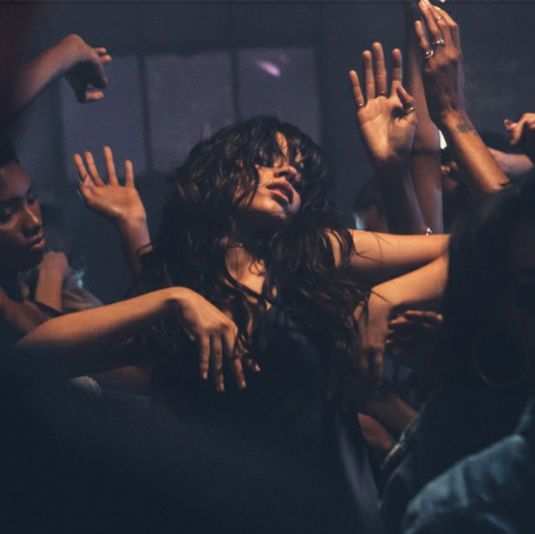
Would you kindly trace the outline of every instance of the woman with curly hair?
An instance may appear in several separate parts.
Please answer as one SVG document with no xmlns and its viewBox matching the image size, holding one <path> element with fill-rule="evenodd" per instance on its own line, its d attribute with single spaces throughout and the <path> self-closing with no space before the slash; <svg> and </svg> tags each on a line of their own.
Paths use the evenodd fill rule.
<svg viewBox="0 0 535 534">
<path fill-rule="evenodd" d="M 222 129 L 208 140 L 198 144 L 172 178 L 173 190 L 164 209 L 160 234 L 143 260 L 145 280 L 150 289 L 179 284 L 200 294 L 230 317 L 236 326 L 236 341 L 208 332 L 184 332 L 171 325 L 164 325 L 165 350 L 154 351 L 155 367 L 153 382 L 157 393 L 168 400 L 176 419 L 195 417 L 209 428 L 225 428 L 238 435 L 244 462 L 258 454 L 271 458 L 274 471 L 284 471 L 280 466 L 291 465 L 294 476 L 313 481 L 296 500 L 302 503 L 305 495 L 322 495 L 322 509 L 302 511 L 316 519 L 306 528 L 342 532 L 360 527 L 362 532 L 378 532 L 375 486 L 354 413 L 341 414 L 336 401 L 326 401 L 327 389 L 342 391 L 341 379 L 363 377 L 372 381 L 381 375 L 381 346 L 372 338 L 386 335 L 385 323 L 394 307 L 432 299 L 439 293 L 441 262 L 432 262 L 444 251 L 445 236 L 393 236 L 354 231 L 345 228 L 332 205 L 333 184 L 320 149 L 299 129 L 274 119 L 262 117 Z M 86 161 L 76 158 L 82 178 L 82 193 L 91 207 L 104 211 L 94 200 L 106 185 L 95 181 L 91 155 L 86 154 Z M 277 487 L 266 479 L 266 505 L 273 500 Z M 236 376 L 238 387 L 224 380 L 226 363 Z M 242 364 L 262 369 L 250 375 L 247 390 Z M 426 267 L 390 282 L 385 280 L 422 266 Z M 218 393 L 204 381 L 212 374 Z M 419 288 L 419 283 L 432 278 L 434 282 Z"/>
</svg>

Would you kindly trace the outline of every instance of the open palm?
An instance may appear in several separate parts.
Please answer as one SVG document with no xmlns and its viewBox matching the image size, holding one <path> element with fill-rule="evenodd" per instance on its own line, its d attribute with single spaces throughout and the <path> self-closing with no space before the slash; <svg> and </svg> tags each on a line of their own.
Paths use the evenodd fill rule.
<svg viewBox="0 0 535 534">
<path fill-rule="evenodd" d="M 108 181 L 106 182 L 101 178 L 96 167 L 94 159 L 90 152 L 84 152 L 85 162 L 79 154 L 73 155 L 74 162 L 80 177 L 79 191 L 86 205 L 91 209 L 114 221 L 129 220 L 143 220 L 147 217 L 144 206 L 134 183 L 134 175 L 132 162 L 128 160 L 125 163 L 125 185 L 120 184 L 116 174 L 112 152 L 109 147 L 105 147 L 104 152 Z"/>
<path fill-rule="evenodd" d="M 383 49 L 380 43 L 373 43 L 373 55 L 368 51 L 363 52 L 366 98 L 363 93 L 357 71 L 350 71 L 350 78 L 357 107 L 357 118 L 364 140 L 366 147 L 373 164 L 379 166 L 407 161 L 412 147 L 417 121 L 413 99 L 402 86 L 402 61 L 400 51 L 396 49 L 392 53 L 393 65 L 390 95 L 387 94 L 387 79 Z"/>
</svg>

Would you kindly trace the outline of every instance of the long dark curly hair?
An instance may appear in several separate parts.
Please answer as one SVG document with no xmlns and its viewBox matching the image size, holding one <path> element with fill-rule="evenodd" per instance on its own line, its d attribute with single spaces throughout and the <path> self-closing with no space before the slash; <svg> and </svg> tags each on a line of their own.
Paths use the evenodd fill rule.
<svg viewBox="0 0 535 534">
<path fill-rule="evenodd" d="M 357 357 L 357 326 L 353 317 L 354 307 L 368 295 L 363 289 L 343 275 L 343 266 L 355 251 L 351 236 L 333 207 L 333 182 L 321 150 L 311 139 L 296 127 L 270 117 L 260 117 L 223 128 L 210 138 L 197 144 L 171 178 L 173 190 L 164 209 L 160 234 L 148 259 L 157 285 L 182 285 L 197 291 L 220 309 L 229 311 L 238 327 L 240 341 L 246 349 L 251 344 L 246 325 L 258 318 L 274 298 L 302 323 L 327 335 L 332 347 L 328 362 L 353 367 Z M 277 227 L 258 236 L 258 254 L 265 267 L 265 284 L 261 294 L 257 294 L 238 282 L 227 269 L 226 259 L 240 211 L 252 198 L 259 184 L 257 165 L 269 166 L 285 157 L 277 139 L 279 133 L 286 138 L 289 163 L 299 168 L 303 179 L 299 185 L 302 204 L 298 213 Z M 335 266 L 332 239 L 339 243 L 342 266 Z"/>
<path fill-rule="evenodd" d="M 535 224 L 535 181 L 530 179 L 511 186 L 505 190 L 484 200 L 471 212 L 458 221 L 450 239 L 448 280 L 443 299 L 444 328 L 439 363 L 443 381 L 448 384 L 455 383 L 464 378 L 472 379 L 475 375 L 473 360 L 476 347 L 481 352 L 487 366 L 498 369 L 504 376 L 514 371 L 515 348 L 513 340 L 507 338 L 496 310 L 503 307 L 510 278 L 509 268 L 510 244 L 515 231 L 524 223 Z"/>
</svg>

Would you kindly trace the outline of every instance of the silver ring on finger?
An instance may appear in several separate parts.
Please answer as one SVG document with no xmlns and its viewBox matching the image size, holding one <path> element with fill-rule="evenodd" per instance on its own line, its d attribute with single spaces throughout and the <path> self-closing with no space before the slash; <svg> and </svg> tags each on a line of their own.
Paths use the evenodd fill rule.
<svg viewBox="0 0 535 534">
<path fill-rule="evenodd" d="M 434 51 L 433 49 L 429 49 L 425 51 L 424 56 L 425 60 L 430 60 L 434 55 Z"/>
<path fill-rule="evenodd" d="M 357 104 L 357 109 L 358 109 L 362 108 L 366 106 L 366 103 L 359 103 L 361 104 Z"/>
<path fill-rule="evenodd" d="M 445 45 L 445 40 L 442 38 L 440 38 L 432 43 L 433 46 L 440 46 L 444 47 Z"/>
<path fill-rule="evenodd" d="M 411 106 L 406 110 L 404 111 L 404 115 L 408 115 L 416 111 L 416 110 L 415 106 Z"/>
</svg>

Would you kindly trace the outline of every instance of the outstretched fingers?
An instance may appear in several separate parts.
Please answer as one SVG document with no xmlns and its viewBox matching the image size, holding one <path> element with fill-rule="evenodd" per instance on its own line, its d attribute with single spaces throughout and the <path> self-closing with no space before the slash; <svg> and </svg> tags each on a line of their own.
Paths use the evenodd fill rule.
<svg viewBox="0 0 535 534">
<path fill-rule="evenodd" d="M 440 18 L 436 16 L 432 5 L 425 0 L 421 0 L 418 5 L 432 40 L 432 43 L 436 43 L 441 41 L 445 39 L 440 25 L 441 20 L 436 20 Z"/>
<path fill-rule="evenodd" d="M 414 23 L 414 27 L 416 35 L 417 35 L 418 45 L 425 59 L 430 59 L 433 54 L 433 50 L 431 47 L 428 39 L 426 33 L 424 26 L 421 20 L 416 20 Z"/>
<path fill-rule="evenodd" d="M 91 178 L 84 162 L 80 154 L 76 153 L 73 156 L 73 161 L 79 177 L 81 184 L 88 184 Z"/>
<path fill-rule="evenodd" d="M 105 185 L 98 172 L 95 162 L 94 158 L 91 152 L 85 150 L 84 155 L 85 163 L 88 170 L 90 176 L 94 184 L 98 186 L 103 186 Z"/>
<path fill-rule="evenodd" d="M 402 54 L 400 50 L 396 48 L 397 49 L 392 50 L 391 56 L 392 58 L 392 66 L 391 89 L 391 94 L 395 94 L 397 86 L 401 85 L 403 80 L 403 71 Z"/>
<path fill-rule="evenodd" d="M 134 170 L 133 164 L 131 160 L 126 160 L 125 163 L 125 186 L 128 187 L 135 187 L 135 183 Z"/>
<path fill-rule="evenodd" d="M 372 44 L 373 61 L 374 65 L 375 85 L 376 96 L 387 96 L 387 75 L 385 59 L 383 47 L 380 42 L 376 42 Z"/>
<path fill-rule="evenodd" d="M 396 88 L 396 92 L 399 99 L 401 103 L 405 117 L 411 114 L 416 111 L 415 102 L 414 98 L 413 98 L 400 83 Z"/>
<path fill-rule="evenodd" d="M 372 53 L 368 50 L 365 50 L 362 55 L 364 66 L 364 73 L 366 93 L 366 98 L 368 101 L 376 97 L 375 77 L 374 74 Z"/>
<path fill-rule="evenodd" d="M 349 75 L 351 84 L 354 98 L 357 109 L 364 107 L 366 105 L 366 101 L 361 87 L 359 78 L 358 73 L 354 70 L 350 70 Z"/>
<path fill-rule="evenodd" d="M 443 9 L 437 6 L 434 6 L 435 12 L 439 14 L 439 16 L 443 18 L 448 27 L 451 38 L 453 43 L 457 48 L 461 49 L 461 40 L 459 26 L 449 13 Z"/>
<path fill-rule="evenodd" d="M 114 185 L 118 185 L 118 181 L 116 173 L 115 165 L 111 148 L 109 146 L 105 146 L 103 149 L 106 170 L 109 183 Z"/>
</svg>

